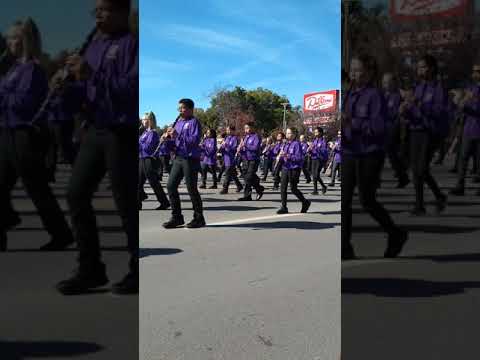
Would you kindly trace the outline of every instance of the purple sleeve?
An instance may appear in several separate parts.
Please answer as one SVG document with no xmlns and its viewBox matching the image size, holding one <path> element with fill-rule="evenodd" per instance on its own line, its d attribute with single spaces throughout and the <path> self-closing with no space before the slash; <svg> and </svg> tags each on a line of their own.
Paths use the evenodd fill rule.
<svg viewBox="0 0 480 360">
<path fill-rule="evenodd" d="M 250 151 L 258 151 L 260 147 L 261 143 L 260 139 L 258 135 L 256 135 L 254 136 L 254 140 L 250 145 L 247 141 L 245 144 L 245 148 Z"/>
<path fill-rule="evenodd" d="M 192 127 L 189 127 L 188 131 L 184 136 L 185 145 L 186 145 L 190 153 L 192 151 L 194 147 L 198 147 L 200 143 L 201 139 L 201 127 L 198 120 L 196 118 L 192 123 Z"/>
<path fill-rule="evenodd" d="M 304 156 L 304 155 L 301 144 L 298 142 L 297 141 L 294 145 L 294 150 L 293 154 L 287 154 L 289 155 L 289 159 L 292 160 L 297 163 L 303 160 Z"/>
</svg>

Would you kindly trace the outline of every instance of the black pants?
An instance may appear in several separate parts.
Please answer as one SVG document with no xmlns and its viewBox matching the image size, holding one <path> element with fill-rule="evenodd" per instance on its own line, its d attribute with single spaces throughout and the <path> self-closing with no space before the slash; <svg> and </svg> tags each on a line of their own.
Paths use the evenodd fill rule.
<svg viewBox="0 0 480 360">
<path fill-rule="evenodd" d="M 223 161 L 220 163 L 219 170 L 217 178 L 218 182 L 221 182 L 221 179 L 222 177 L 225 173 L 226 168 L 223 162 Z"/>
<path fill-rule="evenodd" d="M 161 205 L 165 205 L 169 204 L 168 198 L 165 193 L 159 180 L 158 171 L 158 166 L 159 160 L 154 158 L 146 158 L 142 159 L 139 159 L 139 178 L 138 197 L 138 201 L 140 205 L 142 201 L 142 196 L 144 193 L 144 185 L 147 179 L 148 180 L 156 196 L 158 201 Z"/>
<path fill-rule="evenodd" d="M 430 172 L 430 165 L 434 155 L 438 143 L 431 134 L 425 131 L 412 131 L 410 135 L 410 153 L 411 155 L 410 164 L 412 171 L 416 195 L 416 201 L 415 205 L 416 209 L 424 209 L 424 183 L 426 183 L 432 191 L 437 200 L 443 198 L 442 194 L 437 183 Z"/>
<path fill-rule="evenodd" d="M 201 171 L 202 183 L 205 187 L 207 180 L 207 174 L 211 172 L 213 180 L 213 185 L 216 186 L 218 181 L 217 180 L 217 166 L 216 164 L 210 165 L 203 163 L 201 165 Z"/>
<path fill-rule="evenodd" d="M 179 217 L 182 215 L 181 204 L 178 188 L 183 178 L 185 178 L 188 193 L 192 202 L 195 218 L 203 217 L 203 204 L 198 189 L 198 174 L 200 170 L 200 159 L 188 159 L 177 156 L 174 160 L 167 184 L 168 194 L 170 199 L 172 210 L 172 217 Z"/>
<path fill-rule="evenodd" d="M 304 162 L 303 165 L 302 170 L 304 175 L 307 182 L 310 182 L 312 177 L 309 170 L 309 166 L 310 158 L 308 157 L 306 157 Z"/>
<path fill-rule="evenodd" d="M 225 168 L 225 176 L 223 184 L 223 189 L 228 191 L 229 186 L 232 180 L 233 182 L 234 180 L 236 187 L 237 185 L 237 189 L 241 189 L 242 185 L 238 178 L 235 166 L 229 166 Z"/>
<path fill-rule="evenodd" d="M 281 204 L 282 208 L 287 208 L 287 191 L 289 183 L 290 187 L 292 193 L 304 204 L 306 200 L 302 193 L 297 186 L 298 186 L 301 170 L 300 168 L 296 169 L 288 170 L 284 168 L 281 175 Z"/>
<path fill-rule="evenodd" d="M 321 159 L 312 159 L 312 172 L 314 191 L 317 192 L 318 190 L 318 184 L 319 182 L 323 189 L 324 188 L 326 187 L 321 177 L 321 169 L 322 169 L 324 165 L 324 161 Z"/>
<path fill-rule="evenodd" d="M 99 239 L 95 214 L 92 204 L 93 196 L 100 182 L 108 172 L 111 183 L 114 201 L 122 221 L 123 228 L 127 235 L 128 247 L 131 256 L 130 267 L 132 273 L 138 273 L 138 257 L 139 235 L 137 199 L 138 181 L 137 172 L 133 170 L 138 168 L 138 132 L 135 126 L 125 126 L 114 129 L 97 129 L 93 126 L 88 129 L 73 167 L 72 175 L 69 185 L 67 198 L 71 214 L 74 229 L 80 252 L 79 260 L 81 268 L 95 266 L 101 259 Z"/>
<path fill-rule="evenodd" d="M 267 177 L 269 172 L 273 174 L 274 171 L 273 167 L 274 161 L 275 160 L 267 157 L 264 161 L 263 182 L 264 181 L 266 181 Z"/>
<path fill-rule="evenodd" d="M 281 181 L 281 177 L 283 165 L 283 162 L 280 160 L 281 161 L 277 162 L 275 167 L 274 168 L 273 172 L 274 182 L 273 186 L 276 188 L 278 187 Z"/>
<path fill-rule="evenodd" d="M 165 173 L 169 173 L 170 171 L 170 156 L 166 155 L 168 156 L 160 156 L 159 159 L 158 173 L 160 180 L 161 182 L 162 180 L 164 172 Z"/>
<path fill-rule="evenodd" d="M 259 160 L 250 160 L 245 162 L 245 176 L 245 180 L 244 197 L 250 197 L 252 193 L 252 188 L 254 188 L 257 193 L 261 192 L 262 186 L 261 188 L 259 176 L 258 178 L 257 173 L 259 164 Z"/>
<path fill-rule="evenodd" d="M 459 158 L 458 177 L 458 186 L 464 187 L 465 182 L 465 178 L 469 161 L 471 157 L 475 163 L 480 154 L 480 139 L 478 138 L 474 139 L 470 138 L 464 138 L 463 140 L 460 159 Z M 478 168 L 477 171 L 477 177 L 478 175 Z"/>
<path fill-rule="evenodd" d="M 56 153 L 59 152 L 61 161 L 69 164 L 73 164 L 75 156 L 73 141 L 74 123 L 73 121 L 65 121 L 58 123 L 53 123 L 52 125 L 53 133 L 55 138 L 55 142 Z"/>
<path fill-rule="evenodd" d="M 387 144 L 387 155 L 393 170 L 399 180 L 403 180 L 408 179 L 407 169 L 407 165 L 403 161 L 401 155 L 400 142 L 400 138 L 399 129 L 395 128 L 389 136 L 389 140 Z"/>
<path fill-rule="evenodd" d="M 46 146 L 37 132 L 30 128 L 14 129 L 0 129 L 0 229 L 5 230 L 6 226 L 12 218 L 16 217 L 16 213 L 13 207 L 11 199 L 11 191 L 20 177 L 27 193 L 37 209 L 43 225 L 53 240 L 66 241 L 71 240 L 72 234 L 64 215 L 48 184 L 47 172 L 45 164 Z"/>
<path fill-rule="evenodd" d="M 331 176 L 331 184 L 335 184 L 335 180 L 336 178 L 337 172 L 340 172 L 341 164 L 341 163 L 335 160 L 334 160 L 332 165 Z M 382 163 L 383 165 L 383 161 L 382 159 Z"/>
<path fill-rule="evenodd" d="M 342 180 L 341 213 L 341 219 L 342 227 L 341 231 L 342 243 L 342 248 L 348 247 L 351 241 L 352 225 L 352 203 L 355 188 L 358 186 L 359 199 L 362 206 L 382 227 L 387 234 L 393 234 L 398 230 L 386 209 L 377 201 L 376 196 L 377 186 L 382 168 L 383 154 L 380 153 L 376 154 L 371 154 L 360 157 L 355 157 L 347 155 L 343 155 L 341 176 Z"/>
</svg>

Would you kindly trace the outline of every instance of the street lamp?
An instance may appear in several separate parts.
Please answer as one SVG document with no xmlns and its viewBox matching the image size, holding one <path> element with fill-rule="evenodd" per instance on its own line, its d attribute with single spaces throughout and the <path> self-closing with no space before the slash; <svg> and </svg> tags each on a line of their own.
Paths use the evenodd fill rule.
<svg viewBox="0 0 480 360">
<path fill-rule="evenodd" d="M 290 104 L 288 103 L 284 103 L 280 104 L 282 105 L 284 109 L 283 116 L 283 129 L 285 133 L 286 130 L 286 107 Z"/>
</svg>

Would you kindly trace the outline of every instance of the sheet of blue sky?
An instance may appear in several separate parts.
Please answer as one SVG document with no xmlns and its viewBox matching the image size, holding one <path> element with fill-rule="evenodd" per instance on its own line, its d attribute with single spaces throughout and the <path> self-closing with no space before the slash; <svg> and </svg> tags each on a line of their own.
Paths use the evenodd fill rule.
<svg viewBox="0 0 480 360">
<path fill-rule="evenodd" d="M 22 19 L 28 16 L 32 17 L 39 27 L 42 37 L 44 51 L 54 56 L 60 51 L 66 49 L 71 50 L 81 45 L 84 41 L 87 34 L 92 30 L 95 25 L 95 20 L 91 13 L 95 6 L 95 0 L 70 0 L 66 1 L 52 0 L 19 0 L 15 1 L 3 1 L 0 13 L 0 31 L 3 35 L 15 20 Z M 132 0 L 132 6 L 138 9 L 138 0 Z"/>
<path fill-rule="evenodd" d="M 222 87 L 241 86 L 248 89 L 262 87 L 270 89 L 289 98 L 293 105 L 302 105 L 304 93 L 320 90 L 338 89 L 340 85 L 340 0 L 244 0 L 237 2 L 222 0 L 186 0 L 182 1 L 158 0 L 140 0 L 140 114 L 150 110 L 155 112 L 161 125 L 171 122 L 177 115 L 177 101 L 183 97 L 193 98 L 198 107 L 207 108 L 210 101 L 209 95 L 216 89 Z"/>
</svg>

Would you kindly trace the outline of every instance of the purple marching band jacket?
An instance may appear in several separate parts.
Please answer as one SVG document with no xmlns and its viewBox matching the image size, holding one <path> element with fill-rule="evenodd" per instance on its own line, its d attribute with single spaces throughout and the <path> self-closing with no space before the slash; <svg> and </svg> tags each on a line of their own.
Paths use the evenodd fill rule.
<svg viewBox="0 0 480 360">
<path fill-rule="evenodd" d="M 261 144 L 261 137 L 257 134 L 249 134 L 245 136 L 243 146 L 240 152 L 243 160 L 250 161 L 255 161 L 259 160 L 260 156 Z"/>
<path fill-rule="evenodd" d="M 313 141 L 309 151 L 312 160 L 316 160 L 319 159 L 325 162 L 328 160 L 328 153 L 329 155 L 328 145 L 325 139 L 323 137 L 321 138 L 315 138 Z"/>
<path fill-rule="evenodd" d="M 110 36 L 96 35 L 85 51 L 84 57 L 93 71 L 93 75 L 86 81 L 77 81 L 67 87 L 64 96 L 56 96 L 52 102 L 50 113 L 60 112 L 66 119 L 73 120 L 73 115 L 80 110 L 82 104 L 86 102 L 89 109 L 89 121 L 95 128 L 113 128 L 122 125 L 137 125 L 138 119 L 138 106 L 139 102 L 138 89 L 138 41 L 133 35 L 127 32 Z"/>
<path fill-rule="evenodd" d="M 23 126 L 30 126 L 33 118 L 36 112 L 45 98 L 48 92 L 48 80 L 46 75 L 41 66 L 34 61 L 28 61 L 26 62 L 16 62 L 5 76 L 0 79 L 0 127 L 7 128 L 15 128 Z"/>
<path fill-rule="evenodd" d="M 448 93 L 443 87 L 440 82 L 434 81 L 429 82 L 422 82 L 416 86 L 414 91 L 415 103 L 408 108 L 404 116 L 409 121 L 409 131 L 426 131 L 436 136 L 443 137 L 447 136 L 449 131 L 448 100 Z"/>
<path fill-rule="evenodd" d="M 397 90 L 393 92 L 385 92 L 383 93 L 385 101 L 386 107 L 386 130 L 388 134 L 398 125 L 399 113 L 399 108 L 402 101 L 401 94 Z"/>
<path fill-rule="evenodd" d="M 238 137 L 234 135 L 228 135 L 225 139 L 220 148 L 220 152 L 221 152 L 223 156 L 224 166 L 226 167 L 230 167 L 235 165 L 235 157 L 237 150 L 239 142 Z"/>
<path fill-rule="evenodd" d="M 215 165 L 217 160 L 217 139 L 215 138 L 206 138 L 202 144 L 201 145 L 201 150 L 203 155 L 202 164 L 209 165 Z"/>
<path fill-rule="evenodd" d="M 463 113 L 465 117 L 464 122 L 463 136 L 466 138 L 476 139 L 480 138 L 480 85 L 472 85 L 467 89 L 473 93 L 473 98 L 469 101 L 467 101 L 463 110 Z"/>
<path fill-rule="evenodd" d="M 297 140 L 293 140 L 291 141 L 287 141 L 284 145 L 282 149 L 284 155 L 281 157 L 283 162 L 283 169 L 288 170 L 298 169 L 303 167 L 304 159 L 304 154 L 301 143 Z"/>
<path fill-rule="evenodd" d="M 159 137 L 158 133 L 154 130 L 148 129 L 140 136 L 139 141 L 139 156 L 141 159 L 148 158 L 156 157 L 156 152 L 158 148 L 159 142 Z"/>
<path fill-rule="evenodd" d="M 364 87 L 359 89 L 353 90 L 347 93 L 345 100 L 346 107 L 344 110 L 350 117 L 349 123 L 343 124 L 342 139 L 342 148 L 343 154 L 351 156 L 362 156 L 378 152 L 383 152 L 385 147 L 386 123 L 386 112 L 385 101 L 382 93 L 377 88 L 371 87 Z M 340 152 L 337 157 L 340 159 Z"/>
<path fill-rule="evenodd" d="M 175 143 L 174 150 L 175 156 L 180 157 L 187 159 L 194 159 L 199 160 L 201 155 L 201 150 L 200 146 L 201 136 L 202 132 L 200 122 L 194 117 L 188 119 L 184 119 L 180 118 L 175 125 L 175 130 L 177 134 L 175 138 Z"/>
</svg>

